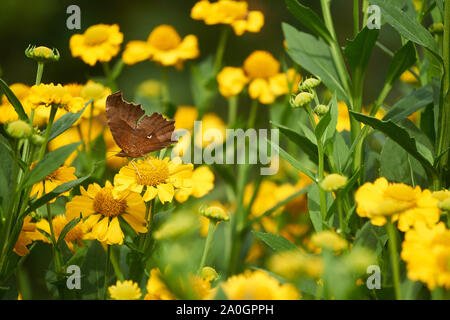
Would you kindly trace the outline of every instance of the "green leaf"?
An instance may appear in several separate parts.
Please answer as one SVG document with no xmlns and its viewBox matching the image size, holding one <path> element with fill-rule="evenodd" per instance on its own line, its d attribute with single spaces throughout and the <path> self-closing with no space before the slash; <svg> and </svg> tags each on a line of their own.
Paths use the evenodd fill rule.
<svg viewBox="0 0 450 320">
<path fill-rule="evenodd" d="M 84 111 L 85 109 L 84 107 L 82 110 L 77 113 L 73 113 L 69 112 L 65 114 L 54 122 L 49 138 L 49 142 L 55 138 L 72 126 L 80 117 Z"/>
<path fill-rule="evenodd" d="M 91 242 L 83 264 L 81 268 L 82 272 L 83 279 L 82 283 L 83 293 L 83 299 L 98 299 L 102 298 L 97 293 L 102 292 L 104 283 L 104 276 L 105 264 L 106 256 L 105 251 L 102 246 L 98 241 L 94 240 Z"/>
<path fill-rule="evenodd" d="M 289 154 L 277 144 L 275 144 L 268 140 L 268 141 L 279 154 L 290 163 L 293 167 L 302 172 L 314 181 L 316 180 L 313 172 L 305 167 L 297 160 Z"/>
<path fill-rule="evenodd" d="M 425 153 L 423 148 L 426 148 L 422 145 L 417 143 L 416 139 L 412 138 L 407 130 L 391 121 L 392 120 L 386 121 L 380 120 L 363 114 L 350 111 L 351 114 L 359 121 L 370 126 L 375 129 L 380 131 L 397 143 L 405 150 L 419 161 L 426 169 L 430 169 L 434 171 L 432 164 L 433 161 Z"/>
<path fill-rule="evenodd" d="M 212 56 L 210 56 L 198 64 L 191 67 L 191 88 L 194 101 L 199 110 L 199 118 L 205 113 L 210 106 L 212 100 L 217 94 L 217 86 L 216 75 L 214 69 L 214 60 Z"/>
<path fill-rule="evenodd" d="M 337 94 L 339 99 L 344 101 L 349 105 L 350 105 L 345 91 L 342 85 L 335 65 L 332 58 L 330 48 L 324 41 L 304 32 L 299 31 L 293 27 L 283 22 L 282 27 L 287 44 L 287 52 L 292 59 L 303 68 L 316 76 L 320 77 L 329 90 Z"/>
<path fill-rule="evenodd" d="M 383 117 L 383 121 L 391 120 L 395 122 L 407 117 L 417 111 L 425 107 L 433 102 L 433 91 L 432 86 L 433 85 L 429 84 L 417 90 L 415 90 L 410 94 L 402 99 L 389 109 L 385 116 Z"/>
<path fill-rule="evenodd" d="M 416 53 L 415 48 L 412 42 L 408 42 L 395 53 L 387 72 L 386 83 L 393 85 L 400 76 L 404 72 L 414 65 L 416 61 Z"/>
<path fill-rule="evenodd" d="M 86 176 L 78 179 L 67 182 L 57 187 L 50 192 L 45 194 L 41 197 L 31 203 L 28 209 L 26 210 L 25 215 L 37 209 L 48 202 L 52 200 L 61 194 L 64 193 L 81 184 L 91 176 L 91 174 L 90 174 Z"/>
<path fill-rule="evenodd" d="M 73 219 L 67 223 L 61 232 L 58 238 L 56 246 L 57 244 L 58 248 L 64 240 L 68 232 L 73 228 L 80 222 L 81 218 L 75 218 Z"/>
<path fill-rule="evenodd" d="M 36 183 L 42 180 L 61 166 L 64 162 L 77 148 L 82 142 L 78 142 L 76 143 L 70 144 L 59 148 L 54 151 L 47 153 L 42 160 L 38 162 L 28 175 L 27 180 L 25 187 L 34 185 Z"/>
<path fill-rule="evenodd" d="M 437 44 L 430 32 L 421 25 L 417 20 L 413 19 L 390 1 L 384 0 L 370 0 L 371 3 L 379 6 L 383 17 L 391 26 L 405 38 L 417 44 L 422 46 L 430 51 L 435 55 L 441 59 L 438 50 Z"/>
<path fill-rule="evenodd" d="M 253 234 L 267 245 L 273 250 L 278 253 L 280 252 L 292 250 L 299 250 L 296 245 L 280 235 L 268 233 L 253 231 L 252 232 Z"/>
<path fill-rule="evenodd" d="M 331 121 L 331 108 L 330 108 L 326 115 L 321 118 L 315 129 L 316 140 L 321 141 L 323 136 L 329 125 Z"/>
<path fill-rule="evenodd" d="M 21 103 L 8 86 L 4 80 L 0 78 L 0 93 L 3 92 L 7 98 L 8 100 L 14 108 L 20 119 L 25 121 L 29 121 L 28 116 L 27 116 Z"/>
<path fill-rule="evenodd" d="M 300 147 L 301 150 L 306 153 L 311 160 L 315 163 L 319 162 L 318 161 L 318 155 L 317 146 L 313 143 L 307 138 L 305 136 L 301 135 L 290 128 L 277 123 L 271 122 L 271 124 L 279 129 L 281 133 L 282 133 L 290 140 Z"/>
<path fill-rule="evenodd" d="M 13 181 L 13 177 L 14 155 L 8 140 L 4 136 L 0 134 L 0 169 L 0 207 L 1 205 L 5 211 L 10 198 L 10 196 L 12 191 L 11 188 Z"/>
<path fill-rule="evenodd" d="M 375 29 L 370 30 L 366 27 L 360 31 L 354 40 L 347 40 L 347 45 L 344 50 L 344 53 L 349 65 L 353 71 L 360 70 L 361 73 L 364 74 L 367 68 L 371 54 L 377 40 L 379 34 L 379 30 Z"/>
<path fill-rule="evenodd" d="M 315 231 L 318 232 L 323 231 L 323 225 L 321 211 L 320 207 L 319 192 L 319 186 L 315 183 L 311 188 L 310 192 L 308 192 L 308 209 L 310 218 Z"/>
<path fill-rule="evenodd" d="M 302 5 L 299 1 L 295 0 L 286 0 L 286 4 L 288 9 L 297 19 L 301 23 L 323 39 L 328 43 L 330 43 L 333 41 L 332 37 L 327 28 L 321 19 L 313 10 L 306 6 Z"/>
<path fill-rule="evenodd" d="M 336 132 L 333 142 L 332 147 L 332 154 L 330 155 L 333 159 L 335 163 L 336 168 L 340 173 L 344 173 L 345 165 L 346 160 L 349 155 L 349 149 L 345 141 L 345 140 L 339 132 Z"/>
</svg>

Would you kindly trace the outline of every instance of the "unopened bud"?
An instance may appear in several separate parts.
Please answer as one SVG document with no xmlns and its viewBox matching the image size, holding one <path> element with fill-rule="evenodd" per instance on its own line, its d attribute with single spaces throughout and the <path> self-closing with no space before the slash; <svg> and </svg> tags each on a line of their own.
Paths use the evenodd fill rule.
<svg viewBox="0 0 450 320">
<path fill-rule="evenodd" d="M 329 174 L 324 178 L 320 184 L 321 188 L 326 191 L 335 191 L 345 186 L 347 182 L 347 177 L 337 174 Z"/>
<path fill-rule="evenodd" d="M 298 107 L 302 107 L 308 104 L 314 99 L 314 95 L 308 92 L 301 92 L 296 96 L 291 98 L 291 105 L 296 108 Z"/>
<path fill-rule="evenodd" d="M 44 144 L 45 140 L 41 135 L 37 134 L 33 134 L 31 137 L 31 142 L 35 145 L 39 145 L 37 146 Z"/>
<path fill-rule="evenodd" d="M 32 59 L 38 62 L 51 62 L 58 61 L 60 57 L 59 51 L 56 48 L 52 49 L 49 48 L 44 46 L 40 46 L 38 47 L 29 45 L 27 49 L 25 50 L 25 54 L 27 57 Z"/>
<path fill-rule="evenodd" d="M 11 137 L 20 139 L 23 138 L 27 138 L 32 134 L 33 130 L 33 129 L 30 124 L 22 120 L 17 120 L 7 124 L 6 129 L 6 131 Z"/>
<path fill-rule="evenodd" d="M 201 276 L 202 278 L 210 281 L 214 281 L 214 280 L 218 279 L 219 276 L 215 269 L 211 267 L 205 266 L 201 271 Z"/>
<path fill-rule="evenodd" d="M 321 83 L 321 82 L 320 78 L 310 78 L 306 79 L 302 82 L 299 85 L 299 89 L 300 91 L 304 91 L 312 89 L 320 85 Z"/>
<path fill-rule="evenodd" d="M 444 29 L 444 27 L 443 23 L 435 23 L 433 24 L 429 27 L 429 31 L 432 33 L 434 33 L 438 34 L 443 33 Z"/>
<path fill-rule="evenodd" d="M 202 211 L 203 216 L 215 222 L 229 221 L 229 217 L 225 210 L 218 206 L 211 206 Z"/>
<path fill-rule="evenodd" d="M 324 105 L 320 104 L 322 105 L 318 105 L 314 108 L 314 112 L 319 116 L 323 116 L 328 113 L 329 109 L 330 108 L 326 105 Z"/>
</svg>

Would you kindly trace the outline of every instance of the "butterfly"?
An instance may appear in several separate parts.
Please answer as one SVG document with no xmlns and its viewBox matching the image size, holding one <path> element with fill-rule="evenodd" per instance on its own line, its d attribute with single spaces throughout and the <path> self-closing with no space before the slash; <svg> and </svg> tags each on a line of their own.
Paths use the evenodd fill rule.
<svg viewBox="0 0 450 320">
<path fill-rule="evenodd" d="M 122 150 L 115 156 L 124 157 L 137 158 L 142 157 L 151 152 L 160 150 L 178 141 L 171 140 L 175 127 L 175 121 L 165 119 L 161 114 L 156 112 L 149 116 L 141 109 L 141 105 L 124 101 L 122 91 L 117 92 L 108 96 L 106 102 L 106 107 L 107 121 L 113 137 L 116 143 Z"/>
</svg>

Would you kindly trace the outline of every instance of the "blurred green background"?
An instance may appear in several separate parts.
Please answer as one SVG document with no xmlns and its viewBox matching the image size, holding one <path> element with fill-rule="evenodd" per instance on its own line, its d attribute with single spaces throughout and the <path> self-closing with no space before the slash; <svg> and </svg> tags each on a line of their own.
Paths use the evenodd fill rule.
<svg viewBox="0 0 450 320">
<path fill-rule="evenodd" d="M 196 1 L 192 0 L 105 1 L 101 0 L 92 1 L 40 0 L 0 0 L 0 65 L 2 76 L 7 83 L 22 82 L 32 86 L 35 78 L 35 63 L 24 56 L 24 50 L 30 44 L 57 47 L 61 54 L 61 60 L 46 67 L 43 78 L 43 82 L 67 83 L 76 82 L 84 83 L 88 78 L 102 75 L 102 67 L 98 64 L 93 68 L 83 63 L 81 59 L 71 57 L 68 43 L 72 34 L 84 32 L 89 26 L 100 23 L 112 24 L 117 23 L 124 34 L 124 45 L 131 40 L 145 40 L 153 28 L 161 24 L 172 24 L 181 35 L 194 34 L 198 37 L 201 55 L 195 62 L 215 53 L 221 26 L 207 26 L 201 21 L 190 19 L 190 10 Z M 229 40 L 224 59 L 224 64 L 239 66 L 253 50 L 268 50 L 277 58 L 281 58 L 284 50 L 281 23 L 287 22 L 301 29 L 305 30 L 288 11 L 283 0 L 248 0 L 249 10 L 261 10 L 265 16 L 265 25 L 259 34 L 246 33 L 239 37 L 232 35 Z M 139 83 L 150 78 L 160 79 L 159 68 L 152 62 L 143 62 L 124 69 L 118 81 L 127 98 L 132 98 Z M 390 58 L 376 48 L 367 76 L 365 104 L 373 101 L 381 89 Z M 352 0 L 334 0 L 331 6 L 340 44 L 345 47 L 345 41 L 352 38 Z M 170 76 L 171 94 L 176 104 L 193 104 L 189 86 L 189 61 L 181 73 L 171 67 Z M 65 11 L 70 4 L 77 4 L 81 9 L 81 30 L 67 30 L 66 21 L 69 16 Z M 392 50 L 397 49 L 400 43 L 398 35 L 390 29 L 383 27 L 381 41 Z M 303 4 L 310 6 L 320 13 L 320 2 L 315 0 L 301 0 Z"/>
</svg>

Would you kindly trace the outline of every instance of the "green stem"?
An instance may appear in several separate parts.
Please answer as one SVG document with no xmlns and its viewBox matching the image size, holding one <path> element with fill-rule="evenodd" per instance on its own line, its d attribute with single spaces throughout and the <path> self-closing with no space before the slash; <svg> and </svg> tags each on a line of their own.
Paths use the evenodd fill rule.
<svg viewBox="0 0 450 320">
<path fill-rule="evenodd" d="M 233 128 L 236 121 L 237 110 L 238 102 L 238 96 L 235 96 L 228 99 L 228 101 L 229 108 L 228 109 L 228 126 L 229 128 Z"/>
<path fill-rule="evenodd" d="M 353 0 L 353 14 L 354 32 L 354 38 L 359 32 L 359 27 L 360 29 L 359 22 L 359 4 L 359 0 Z"/>
<path fill-rule="evenodd" d="M 346 70 L 345 63 L 341 54 L 334 27 L 331 15 L 330 8 L 330 0 L 320 0 L 325 24 L 333 39 L 333 40 L 330 44 L 332 56 L 338 72 L 341 81 L 347 93 L 351 92 L 349 83 L 349 79 L 348 74 Z"/>
<path fill-rule="evenodd" d="M 38 62 L 38 64 L 36 76 L 35 85 L 39 85 L 41 82 L 42 77 L 45 63 L 41 62 Z"/>
<path fill-rule="evenodd" d="M 400 268 L 397 249 L 397 233 L 395 227 L 393 223 L 389 221 L 386 226 L 387 227 L 387 231 L 389 238 L 389 244 L 390 258 L 392 267 L 394 286 L 396 300 L 402 300 L 401 294 L 400 279 Z"/>
<path fill-rule="evenodd" d="M 45 132 L 44 138 L 44 142 L 41 147 L 37 160 L 37 162 L 38 162 L 43 159 L 44 156 L 46 152 L 48 142 L 56 113 L 58 108 L 56 105 L 52 105 L 48 122 Z"/>
<path fill-rule="evenodd" d="M 209 225 L 208 232 L 206 239 L 204 248 L 200 264 L 198 270 L 197 274 L 200 275 L 202 270 L 205 265 L 206 260 L 209 250 L 211 246 L 212 241 L 215 228 L 215 224 L 213 221 L 209 221 Z"/>
<path fill-rule="evenodd" d="M 345 229 L 345 225 L 343 208 L 342 201 L 342 194 L 339 192 L 341 191 L 336 191 L 336 196 L 337 206 L 339 218 L 339 226 L 342 234 L 344 235 L 346 234 Z"/>
<path fill-rule="evenodd" d="M 253 99 L 252 102 L 249 116 L 247 128 L 252 128 L 255 126 L 257 113 L 259 104 L 257 99 Z"/>
<path fill-rule="evenodd" d="M 108 287 L 109 279 L 110 261 L 111 254 L 111 250 L 110 245 L 107 245 L 106 259 L 105 266 L 104 285 L 103 296 L 103 300 L 106 300 L 107 298 Z"/>
<path fill-rule="evenodd" d="M 368 7 L 369 5 L 368 0 L 364 0 L 363 3 L 363 26 L 365 27 L 367 25 L 368 15 Z"/>
<path fill-rule="evenodd" d="M 112 266 L 113 266 L 114 272 L 118 280 L 123 282 L 125 279 L 122 270 L 121 271 L 119 260 L 117 256 L 116 248 L 112 246 L 111 251 L 110 258 Z"/>
<path fill-rule="evenodd" d="M 220 71 L 222 64 L 224 53 L 226 46 L 227 41 L 229 32 L 230 30 L 229 26 L 224 26 L 221 32 L 221 33 L 217 49 L 216 54 L 214 65 L 214 69 L 217 74 Z"/>
<path fill-rule="evenodd" d="M 443 100 L 441 104 L 439 115 L 439 125 L 438 148 L 437 154 L 441 154 L 445 150 L 450 147 L 450 1 L 446 0 L 445 3 L 444 26 L 443 45 L 444 74 L 443 76 L 441 94 Z M 447 152 L 447 155 L 443 156 L 439 164 L 439 168 L 442 181 L 446 180 L 445 174 L 448 169 L 448 162 L 450 158 Z"/>
</svg>

